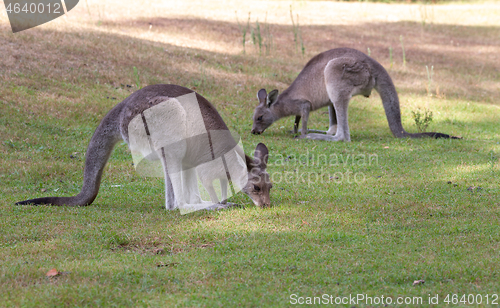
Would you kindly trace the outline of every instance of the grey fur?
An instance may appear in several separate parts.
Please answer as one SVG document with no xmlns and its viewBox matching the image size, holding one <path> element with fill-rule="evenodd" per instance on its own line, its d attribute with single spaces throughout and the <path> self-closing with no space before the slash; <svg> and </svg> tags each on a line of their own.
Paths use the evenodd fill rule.
<svg viewBox="0 0 500 308">
<path fill-rule="evenodd" d="M 300 138 L 305 138 L 332 141 L 350 141 L 350 134 L 348 122 L 348 105 L 352 96 L 361 95 L 369 97 L 373 88 L 380 94 L 390 129 L 394 136 L 398 138 L 408 137 L 415 138 L 427 137 L 442 138 L 450 138 L 449 135 L 434 132 L 413 134 L 405 131 L 401 123 L 401 116 L 399 99 L 394 85 L 388 73 L 377 61 L 357 50 L 348 48 L 337 48 L 319 54 L 312 58 L 289 87 L 276 97 L 277 90 L 273 90 L 268 97 L 265 97 L 265 89 L 260 89 L 259 94 L 259 104 L 254 111 L 252 133 L 260 134 L 275 121 L 281 118 L 294 115 L 296 117 L 293 132 L 297 134 L 300 120 L 302 119 L 302 128 Z M 311 133 L 307 128 L 309 112 L 329 106 L 330 127 L 326 134 Z"/>
<path fill-rule="evenodd" d="M 87 148 L 83 184 L 81 191 L 78 195 L 70 197 L 44 197 L 17 202 L 16 205 L 31 204 L 39 204 L 77 206 L 83 206 L 90 205 L 97 196 L 103 171 L 115 145 L 121 140 L 129 143 L 128 124 L 134 117 L 150 107 L 160 103 L 167 97 L 175 98 L 193 92 L 192 90 L 176 85 L 151 85 L 135 92 L 113 108 L 109 112 L 103 119 L 94 133 Z M 245 155 L 246 164 L 249 175 L 249 180 L 243 191 L 249 195 L 257 206 L 266 206 L 270 205 L 269 192 L 272 186 L 269 180 L 269 176 L 266 171 L 268 150 L 264 144 L 258 143 L 254 158 Z M 206 130 L 229 130 L 213 105 L 203 97 L 196 93 L 197 98 Z M 172 209 L 176 207 L 176 203 L 171 182 L 168 174 L 165 170 L 165 188 L 167 208 Z M 186 155 L 189 159 L 189 163 L 196 165 L 196 160 L 206 160 L 206 158 L 198 157 L 196 144 L 188 145 Z M 236 145 L 235 141 L 229 138 L 225 146 L 230 147 Z M 165 151 L 161 155 L 165 158 Z"/>
</svg>

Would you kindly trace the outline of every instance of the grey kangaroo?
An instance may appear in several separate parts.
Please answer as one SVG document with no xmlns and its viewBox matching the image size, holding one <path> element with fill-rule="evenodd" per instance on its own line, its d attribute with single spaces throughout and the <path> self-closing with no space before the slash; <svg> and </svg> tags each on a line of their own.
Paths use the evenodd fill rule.
<svg viewBox="0 0 500 308">
<path fill-rule="evenodd" d="M 402 126 L 399 99 L 394 85 L 387 71 L 376 61 L 358 50 L 347 48 L 337 48 L 319 54 L 311 59 L 288 88 L 278 95 L 278 90 L 273 90 L 268 95 L 265 89 L 261 89 L 257 95 L 260 104 L 254 110 L 252 134 L 260 134 L 274 122 L 280 118 L 295 115 L 295 121 L 293 132 L 297 134 L 299 123 L 302 118 L 302 129 L 300 138 L 305 138 L 332 141 L 350 141 L 350 135 L 348 123 L 348 105 L 352 96 L 359 95 L 369 97 L 373 88 L 380 94 L 390 129 L 394 136 L 400 138 L 406 137 L 417 138 L 425 137 L 444 138 L 451 138 L 446 134 L 433 132 L 425 133 L 407 133 Z M 310 133 L 307 128 L 309 113 L 325 106 L 329 107 L 330 126 L 326 134 Z"/>
<path fill-rule="evenodd" d="M 214 209 L 224 207 L 227 190 L 227 184 L 229 180 L 247 194 L 258 207 L 267 207 L 270 203 L 269 193 L 272 186 L 266 171 L 268 150 L 264 144 L 259 143 L 256 148 L 254 158 L 247 156 L 232 137 L 224 121 L 210 102 L 194 91 L 177 85 L 151 85 L 135 92 L 109 111 L 98 126 L 91 139 L 87 150 L 84 171 L 83 185 L 79 194 L 71 197 L 46 197 L 27 200 L 16 203 L 20 205 L 27 204 L 39 204 L 81 206 L 90 205 L 97 196 L 103 171 L 105 166 L 116 143 L 123 139 L 130 147 L 136 168 L 144 161 L 153 161 L 157 160 L 161 161 L 160 175 L 165 177 L 165 204 L 167 209 L 182 208 L 190 206 Z M 196 173 L 210 195 L 211 201 L 202 201 L 199 193 Z M 222 195 L 219 199 L 213 186 L 214 180 L 220 180 Z"/>
</svg>

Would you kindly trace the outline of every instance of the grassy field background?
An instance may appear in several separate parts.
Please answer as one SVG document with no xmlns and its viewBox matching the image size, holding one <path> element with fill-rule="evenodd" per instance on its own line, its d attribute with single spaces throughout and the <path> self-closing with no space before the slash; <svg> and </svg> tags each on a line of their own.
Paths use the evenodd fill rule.
<svg viewBox="0 0 500 308">
<path fill-rule="evenodd" d="M 281 307 L 293 305 L 292 293 L 301 298 L 328 295 L 344 297 L 360 295 L 391 298 L 392 306 L 428 306 L 428 297 L 440 296 L 438 306 L 445 305 L 446 294 L 475 295 L 471 305 L 458 301 L 451 306 L 493 306 L 494 294 L 500 293 L 500 178 L 500 4 L 496 2 L 453 3 L 440 5 L 290 1 L 104 1 L 82 1 L 67 16 L 33 29 L 12 35 L 5 11 L 0 11 L 0 307 L 235 307 Z M 50 195 L 75 195 L 81 187 L 85 148 L 100 120 L 111 108 L 140 87 L 160 83 L 174 83 L 194 89 L 211 101 L 218 109 L 230 128 L 241 135 L 248 155 L 260 141 L 271 149 L 269 172 L 274 180 L 270 209 L 256 209 L 242 193 L 231 199 L 246 208 L 215 212 L 198 212 L 184 216 L 164 209 L 163 179 L 139 177 L 134 171 L 126 144 L 118 144 L 106 168 L 99 194 L 93 204 L 85 208 L 14 206 L 15 201 Z M 288 132 L 293 126 L 293 118 L 280 120 L 259 137 L 250 134 L 257 91 L 261 88 L 285 90 L 312 55 L 336 47 L 352 47 L 369 54 L 387 68 L 400 94 L 403 124 L 408 131 L 417 132 L 411 111 L 431 109 L 434 118 L 428 130 L 462 136 L 463 140 L 395 139 L 390 133 L 379 96 L 352 98 L 349 115 L 352 143 L 333 143 L 295 139 Z M 327 129 L 327 109 L 312 113 L 310 128 Z M 63 274 L 50 278 L 45 274 L 54 267 Z M 397 298 L 411 298 L 411 304 L 396 305 Z M 381 306 L 363 301 L 345 306 Z M 423 284 L 413 285 L 414 280 L 425 280 Z M 484 304 L 476 305 L 480 294 Z"/>
</svg>

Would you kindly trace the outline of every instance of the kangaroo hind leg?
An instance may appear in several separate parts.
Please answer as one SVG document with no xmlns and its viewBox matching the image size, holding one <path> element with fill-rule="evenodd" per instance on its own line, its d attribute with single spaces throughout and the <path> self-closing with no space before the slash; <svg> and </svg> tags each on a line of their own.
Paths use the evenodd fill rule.
<svg viewBox="0 0 500 308">
<path fill-rule="evenodd" d="M 323 134 L 311 133 L 306 136 L 308 139 L 330 141 L 350 141 L 350 136 L 348 122 L 347 118 L 348 116 L 348 104 L 350 99 L 350 95 L 343 91 L 339 91 L 339 89 L 333 89 L 328 92 L 333 92 L 329 99 L 332 99 L 336 114 L 337 123 L 337 127 L 331 126 L 329 132 L 332 132 L 335 128 L 335 135 L 327 134 Z"/>
<path fill-rule="evenodd" d="M 337 122 L 337 128 L 335 136 L 317 136 L 313 134 L 307 138 L 334 141 L 350 141 L 350 134 L 348 122 L 348 105 L 352 96 L 361 94 L 365 94 L 370 92 L 374 82 L 371 76 L 370 69 L 366 62 L 352 57 L 343 57 L 330 60 L 324 69 L 326 89 L 335 110 Z"/>
<path fill-rule="evenodd" d="M 176 201 L 174 190 L 172 183 L 172 180 L 168 172 L 166 157 L 164 148 L 162 148 L 161 151 L 161 163 L 163 168 L 165 184 L 165 206 L 167 210 L 173 210 L 179 207 Z"/>
<path fill-rule="evenodd" d="M 327 132 L 325 133 L 328 135 L 332 135 L 336 134 L 337 128 L 337 121 L 335 109 L 333 103 L 328 105 L 329 115 L 329 128 Z"/>
</svg>

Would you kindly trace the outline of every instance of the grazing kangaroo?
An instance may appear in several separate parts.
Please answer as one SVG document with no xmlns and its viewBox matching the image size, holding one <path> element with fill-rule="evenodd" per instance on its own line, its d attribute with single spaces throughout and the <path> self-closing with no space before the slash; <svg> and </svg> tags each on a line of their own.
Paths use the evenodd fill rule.
<svg viewBox="0 0 500 308">
<path fill-rule="evenodd" d="M 190 211 L 203 208 L 221 208 L 228 207 L 218 202 L 226 203 L 228 181 L 232 181 L 234 189 L 239 188 L 249 195 L 257 206 L 264 207 L 270 204 L 269 192 L 272 186 L 266 171 L 268 150 L 264 144 L 259 143 L 256 148 L 254 158 L 247 156 L 232 136 L 223 120 L 211 103 L 199 94 L 189 89 L 176 85 L 151 85 L 135 92 L 109 111 L 93 134 L 86 153 L 83 184 L 81 191 L 78 195 L 70 197 L 45 197 L 22 201 L 15 204 L 38 204 L 84 206 L 91 204 L 97 196 L 104 168 L 116 143 L 122 140 L 128 143 L 137 170 L 147 174 L 151 172 L 149 161 L 160 160 L 162 168 L 159 175 L 165 177 L 165 207 L 170 210 L 178 207 L 182 211 Z M 210 195 L 211 202 L 201 200 L 198 189 L 197 172 L 201 182 Z M 221 199 L 218 198 L 213 185 L 216 179 L 220 180 Z"/>
<path fill-rule="evenodd" d="M 295 115 L 295 122 L 293 132 L 297 134 L 299 123 L 302 117 L 302 129 L 300 138 L 305 138 L 332 141 L 350 141 L 350 135 L 348 123 L 348 105 L 352 96 L 359 95 L 369 97 L 373 88 L 380 94 L 390 129 L 394 136 L 400 138 L 404 137 L 419 138 L 423 137 L 450 138 L 450 135 L 434 132 L 413 134 L 406 132 L 402 126 L 399 99 L 394 85 L 387 71 L 376 61 L 358 50 L 347 48 L 337 48 L 319 54 L 311 59 L 293 82 L 291 86 L 278 95 L 278 90 L 273 90 L 268 95 L 265 89 L 261 89 L 258 93 L 259 104 L 254 110 L 252 134 L 260 134 L 274 122 L 280 118 Z M 325 106 L 329 106 L 330 126 L 327 134 L 309 133 L 307 128 L 309 113 Z"/>
</svg>

